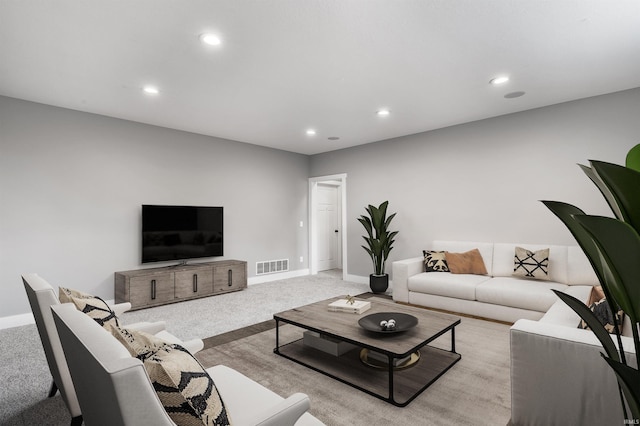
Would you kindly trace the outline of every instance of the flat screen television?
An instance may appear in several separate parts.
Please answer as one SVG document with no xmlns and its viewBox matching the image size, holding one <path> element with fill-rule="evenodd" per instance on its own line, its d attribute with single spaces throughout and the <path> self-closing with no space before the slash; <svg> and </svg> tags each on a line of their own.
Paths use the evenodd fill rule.
<svg viewBox="0 0 640 426">
<path fill-rule="evenodd" d="M 142 205 L 142 263 L 179 260 L 184 261 L 195 258 L 223 256 L 223 207 L 174 206 L 166 205 Z"/>
</svg>

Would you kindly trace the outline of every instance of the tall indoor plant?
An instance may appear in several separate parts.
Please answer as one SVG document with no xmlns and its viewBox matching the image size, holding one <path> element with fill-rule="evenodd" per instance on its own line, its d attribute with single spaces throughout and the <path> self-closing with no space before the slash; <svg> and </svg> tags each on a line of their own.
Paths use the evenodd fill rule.
<svg viewBox="0 0 640 426">
<path fill-rule="evenodd" d="M 606 362 L 614 371 L 618 380 L 623 411 L 625 419 L 636 422 L 640 420 L 640 371 L 626 359 L 618 326 L 622 323 L 623 319 L 618 313 L 622 310 L 630 319 L 636 356 L 640 353 L 640 341 L 638 327 L 640 319 L 640 173 L 632 168 L 599 161 L 590 161 L 590 167 L 580 166 L 599 189 L 614 213 L 615 218 L 587 215 L 577 207 L 565 203 L 550 201 L 542 201 L 569 229 L 588 258 L 600 282 L 614 320 L 614 331 L 618 344 L 617 348 L 609 333 L 586 305 L 572 296 L 556 291 L 557 295 L 575 311 L 589 326 L 601 343 L 606 353 L 602 355 Z"/>
<path fill-rule="evenodd" d="M 364 227 L 368 234 L 362 238 L 367 242 L 367 246 L 362 246 L 370 256 L 372 260 L 374 268 L 374 273 L 370 275 L 370 284 L 371 290 L 375 293 L 382 293 L 386 291 L 388 287 L 388 274 L 385 273 L 385 263 L 393 247 L 394 239 L 398 231 L 389 232 L 389 225 L 397 213 L 394 213 L 387 217 L 387 213 L 388 201 L 385 201 L 378 207 L 371 205 L 365 208 L 369 216 L 362 215 L 357 219 Z"/>
</svg>

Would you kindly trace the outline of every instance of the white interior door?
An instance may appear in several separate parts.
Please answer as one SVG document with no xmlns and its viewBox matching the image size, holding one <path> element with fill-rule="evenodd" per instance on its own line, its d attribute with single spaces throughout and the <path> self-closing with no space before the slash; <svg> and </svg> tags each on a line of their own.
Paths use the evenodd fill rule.
<svg viewBox="0 0 640 426">
<path fill-rule="evenodd" d="M 321 271 L 341 268 L 341 216 L 340 207 L 341 201 L 340 190 L 340 186 L 329 183 L 319 183 L 317 189 L 317 202 L 316 206 L 318 257 L 318 271 Z"/>
</svg>

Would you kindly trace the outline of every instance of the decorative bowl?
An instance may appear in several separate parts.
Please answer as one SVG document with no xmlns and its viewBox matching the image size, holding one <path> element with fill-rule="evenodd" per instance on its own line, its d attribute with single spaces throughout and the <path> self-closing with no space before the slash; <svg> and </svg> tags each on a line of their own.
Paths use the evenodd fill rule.
<svg viewBox="0 0 640 426">
<path fill-rule="evenodd" d="M 361 318 L 358 322 L 360 326 L 366 330 L 382 334 L 392 334 L 406 331 L 414 327 L 418 324 L 418 319 L 411 315 L 403 313 L 391 312 L 382 312 L 380 313 L 373 313 Z M 391 319 L 395 320 L 395 328 L 391 329 L 385 329 L 379 324 L 383 321 L 388 321 Z"/>
</svg>

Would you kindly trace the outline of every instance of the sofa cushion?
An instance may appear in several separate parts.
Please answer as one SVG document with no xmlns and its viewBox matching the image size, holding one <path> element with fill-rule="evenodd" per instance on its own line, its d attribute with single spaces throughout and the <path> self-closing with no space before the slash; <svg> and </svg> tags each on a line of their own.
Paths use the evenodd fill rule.
<svg viewBox="0 0 640 426">
<path fill-rule="evenodd" d="M 518 246 L 515 248 L 514 261 L 514 276 L 545 280 L 549 280 L 549 248 L 545 249 L 533 251 Z"/>
<path fill-rule="evenodd" d="M 59 299 L 61 303 L 73 303 L 77 309 L 86 314 L 93 319 L 100 325 L 108 330 L 115 326 L 119 326 L 118 318 L 106 302 L 100 298 L 83 292 L 63 287 L 59 287 Z"/>
<path fill-rule="evenodd" d="M 167 413 L 177 425 L 199 426 L 203 424 L 209 426 L 218 426 L 231 425 L 225 406 L 211 377 L 191 353 L 178 344 L 170 344 L 150 334 L 133 330 L 114 327 L 112 333 L 128 350 L 131 354 L 142 361 L 154 388 Z"/>
<path fill-rule="evenodd" d="M 487 275 L 487 271 L 480 253 L 477 248 L 463 253 L 458 253 L 446 252 L 447 263 L 450 271 L 454 274 L 466 274 Z"/>
<path fill-rule="evenodd" d="M 490 277 L 482 275 L 462 274 L 440 273 L 431 272 L 429 273 L 422 273 L 412 276 L 408 280 L 408 287 L 411 292 L 423 293 L 468 300 L 476 300 L 476 286 L 482 282 L 490 279 Z"/>
<path fill-rule="evenodd" d="M 445 251 L 439 251 L 423 250 L 424 262 L 425 268 L 425 272 L 450 272 L 446 261 Z"/>
<path fill-rule="evenodd" d="M 556 301 L 558 297 L 550 290 L 554 289 L 563 291 L 568 287 L 567 285 L 550 281 L 527 280 L 510 277 L 496 277 L 478 284 L 476 291 L 476 299 L 481 302 L 489 303 L 542 312 L 546 312 Z"/>
<path fill-rule="evenodd" d="M 568 305 L 558 298 L 557 300 L 539 321 L 556 325 L 575 328 L 576 324 L 580 322 L 580 317 Z M 591 293 L 591 286 L 586 286 L 572 285 L 574 286 L 569 286 L 562 292 L 572 296 L 581 301 L 586 303 Z"/>
</svg>

